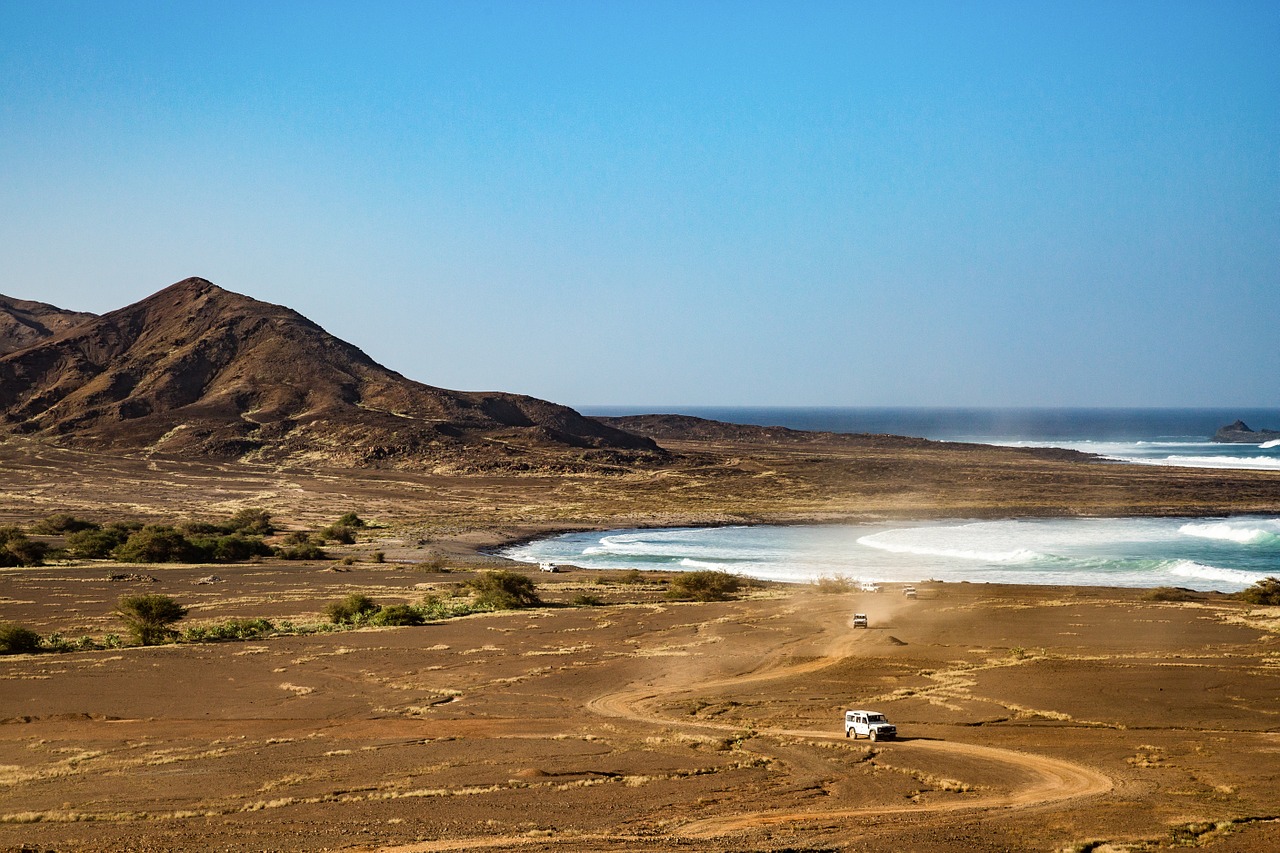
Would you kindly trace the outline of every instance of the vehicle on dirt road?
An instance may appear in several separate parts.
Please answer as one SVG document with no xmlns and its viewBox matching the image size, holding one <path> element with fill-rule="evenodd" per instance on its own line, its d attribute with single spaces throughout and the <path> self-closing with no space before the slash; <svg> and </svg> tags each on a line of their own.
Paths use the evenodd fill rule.
<svg viewBox="0 0 1280 853">
<path fill-rule="evenodd" d="M 865 628 L 869 627 L 868 618 L 866 614 L 862 613 L 855 613 L 852 622 L 852 626 L 856 628 L 860 627 Z"/>
<path fill-rule="evenodd" d="M 905 597 L 910 598 L 917 598 L 917 591 L 914 586 L 905 586 L 902 591 Z"/>
<path fill-rule="evenodd" d="M 873 741 L 896 738 L 897 733 L 896 726 L 890 723 L 883 713 L 863 710 L 848 710 L 845 715 L 845 737 L 866 737 Z"/>
</svg>

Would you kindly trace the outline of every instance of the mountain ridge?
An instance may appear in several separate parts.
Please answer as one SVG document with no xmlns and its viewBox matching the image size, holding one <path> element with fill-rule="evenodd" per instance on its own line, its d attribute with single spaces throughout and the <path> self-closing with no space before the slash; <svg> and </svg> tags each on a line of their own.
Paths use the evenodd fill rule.
<svg viewBox="0 0 1280 853">
<path fill-rule="evenodd" d="M 606 464 L 612 459 L 663 455 L 654 441 L 600 423 L 564 406 L 515 393 L 451 391 L 417 382 L 375 362 L 359 348 L 333 336 L 294 310 L 228 291 L 202 278 L 187 278 L 133 304 L 99 316 L 0 357 L 0 403 L 8 429 L 65 443 L 115 449 L 263 460 L 299 459 L 351 465 L 382 465 L 509 467 Z"/>
<path fill-rule="evenodd" d="M 56 336 L 96 317 L 92 313 L 71 311 L 37 301 L 23 300 L 0 295 L 0 356 L 19 350 L 31 345 Z"/>
</svg>

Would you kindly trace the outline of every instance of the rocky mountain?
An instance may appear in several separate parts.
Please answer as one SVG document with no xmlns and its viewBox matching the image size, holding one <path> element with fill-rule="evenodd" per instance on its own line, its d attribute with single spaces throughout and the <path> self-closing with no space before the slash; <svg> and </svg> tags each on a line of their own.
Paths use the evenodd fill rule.
<svg viewBox="0 0 1280 853">
<path fill-rule="evenodd" d="M 563 469 L 663 457 L 654 441 L 601 423 L 563 406 L 521 395 L 451 391 L 413 381 L 381 365 L 292 310 L 226 291 L 203 279 L 191 277 L 133 305 L 99 316 L 0 357 L 0 428 L 79 446 L 269 461 L 304 461 L 340 465 L 390 465 L 448 469 Z"/>
<path fill-rule="evenodd" d="M 97 316 L 89 313 L 67 311 L 44 303 L 15 299 L 0 295 L 0 355 L 7 354 L 55 336 Z"/>
<path fill-rule="evenodd" d="M 1240 443 L 1259 444 L 1280 439 L 1280 431 L 1266 429 L 1254 430 L 1241 420 L 1237 420 L 1231 424 L 1222 427 L 1217 430 L 1212 440 L 1221 443 Z"/>
</svg>

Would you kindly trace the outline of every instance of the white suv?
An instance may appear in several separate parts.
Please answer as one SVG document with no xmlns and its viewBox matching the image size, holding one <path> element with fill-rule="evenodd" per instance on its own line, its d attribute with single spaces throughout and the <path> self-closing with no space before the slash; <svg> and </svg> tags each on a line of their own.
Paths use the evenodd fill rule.
<svg viewBox="0 0 1280 853">
<path fill-rule="evenodd" d="M 883 713 L 863 710 L 848 710 L 845 715 L 845 737 L 867 737 L 873 741 L 884 739 L 892 739 L 896 737 L 896 727 L 888 721 Z"/>
</svg>

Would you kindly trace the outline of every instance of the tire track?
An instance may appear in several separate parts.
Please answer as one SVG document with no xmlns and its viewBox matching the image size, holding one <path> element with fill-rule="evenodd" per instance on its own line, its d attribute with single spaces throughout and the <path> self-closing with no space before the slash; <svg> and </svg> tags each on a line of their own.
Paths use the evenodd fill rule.
<svg viewBox="0 0 1280 853">
<path fill-rule="evenodd" d="M 822 819 L 863 817 L 877 815 L 939 813 L 976 810 L 1025 808 L 1104 794 L 1114 786 L 1110 778 L 1099 771 L 1064 760 L 1006 749 L 958 742 L 903 739 L 894 743 L 893 752 L 905 755 L 934 753 L 961 757 L 1007 767 L 1012 771 L 1031 776 L 1032 781 L 1011 792 L 987 794 L 962 802 L 884 806 L 849 809 L 772 812 L 756 811 L 692 821 L 676 831 L 675 835 L 693 839 L 703 839 L 764 827 Z M 756 669 L 737 675 L 708 681 L 688 679 L 659 686 L 632 687 L 599 696 L 587 702 L 586 709 L 598 715 L 640 723 L 728 732 L 740 731 L 741 725 L 673 718 L 652 710 L 653 703 L 692 690 L 705 691 L 797 676 L 819 671 L 847 657 L 865 641 L 865 635 L 846 626 L 845 635 L 836 639 L 821 657 L 789 665 L 778 661 L 788 647 L 803 640 L 783 645 Z M 845 736 L 828 731 L 765 727 L 754 729 L 760 735 L 843 741 Z"/>
</svg>

